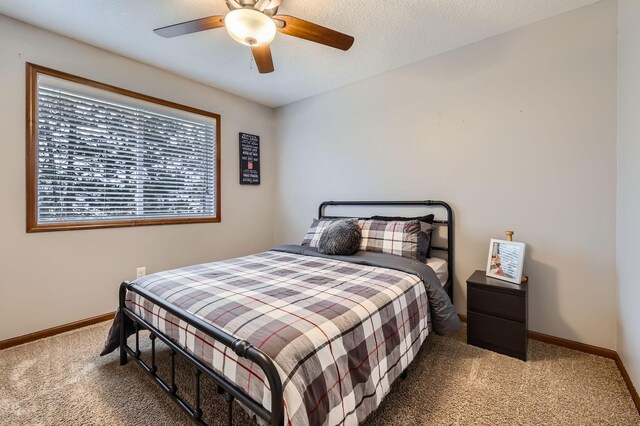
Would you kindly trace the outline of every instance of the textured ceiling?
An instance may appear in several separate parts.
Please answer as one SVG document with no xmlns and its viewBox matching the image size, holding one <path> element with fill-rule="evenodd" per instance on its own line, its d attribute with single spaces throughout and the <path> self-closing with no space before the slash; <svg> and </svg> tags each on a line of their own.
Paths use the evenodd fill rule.
<svg viewBox="0 0 640 426">
<path fill-rule="evenodd" d="M 155 66 L 273 107 L 284 105 L 395 68 L 592 3 L 597 0 L 305 0 L 283 0 L 278 13 L 292 15 L 353 35 L 356 40 L 351 50 L 344 52 L 301 40 L 278 34 L 272 47 L 276 72 L 260 76 L 255 68 L 251 69 L 250 50 L 231 39 L 223 28 L 170 39 L 161 38 L 152 32 L 154 28 L 215 14 L 225 14 L 227 10 L 223 0 L 0 0 L 0 13 Z"/>
</svg>

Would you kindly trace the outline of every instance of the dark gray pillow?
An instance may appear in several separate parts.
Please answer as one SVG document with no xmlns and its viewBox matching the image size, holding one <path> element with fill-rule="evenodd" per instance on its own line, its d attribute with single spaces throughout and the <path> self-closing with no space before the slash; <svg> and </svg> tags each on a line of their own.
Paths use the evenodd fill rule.
<svg viewBox="0 0 640 426">
<path fill-rule="evenodd" d="M 352 255 L 360 249 L 361 235 L 361 230 L 356 219 L 347 219 L 335 221 L 322 231 L 317 249 L 320 253 L 332 255 Z"/>
<path fill-rule="evenodd" d="M 428 223 L 424 222 L 420 222 L 421 227 L 421 231 L 418 237 L 418 260 L 425 261 L 431 257 L 431 253 L 432 233 L 436 227 Z"/>
</svg>

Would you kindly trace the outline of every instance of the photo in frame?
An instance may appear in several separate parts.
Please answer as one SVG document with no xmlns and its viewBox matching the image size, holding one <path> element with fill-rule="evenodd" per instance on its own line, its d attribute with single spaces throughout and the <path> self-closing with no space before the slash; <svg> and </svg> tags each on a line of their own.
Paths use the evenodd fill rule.
<svg viewBox="0 0 640 426">
<path fill-rule="evenodd" d="M 520 284 L 522 279 L 523 266 L 525 253 L 525 243 L 502 240 L 495 239 L 491 239 L 490 243 L 487 267 L 486 272 L 486 276 L 518 284 Z"/>
</svg>

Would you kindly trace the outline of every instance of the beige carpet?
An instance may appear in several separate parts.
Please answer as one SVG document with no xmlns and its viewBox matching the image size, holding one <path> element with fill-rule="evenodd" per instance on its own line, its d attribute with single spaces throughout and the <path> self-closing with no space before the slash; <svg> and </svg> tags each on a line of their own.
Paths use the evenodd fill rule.
<svg viewBox="0 0 640 426">
<path fill-rule="evenodd" d="M 640 419 L 614 361 L 533 341 L 530 342 L 530 361 L 526 363 L 467 345 L 463 333 L 447 338 L 430 336 L 409 371 L 409 378 L 397 383 L 379 409 L 367 420 L 366 425 L 412 424 L 429 425 L 640 425 Z M 0 425 L 191 425 L 182 413 L 139 367 L 131 363 L 124 367 L 118 366 L 117 353 L 101 358 L 97 356 L 109 325 L 104 323 L 0 352 Z M 226 418 L 225 405 L 215 393 L 212 383 L 205 383 L 207 420 L 214 424 L 223 424 Z M 251 423 L 236 403 L 235 416 L 238 424 Z M 191 383 L 191 369 L 180 363 L 179 376 Z M 165 350 L 159 362 L 167 366 L 167 354 Z"/>
</svg>

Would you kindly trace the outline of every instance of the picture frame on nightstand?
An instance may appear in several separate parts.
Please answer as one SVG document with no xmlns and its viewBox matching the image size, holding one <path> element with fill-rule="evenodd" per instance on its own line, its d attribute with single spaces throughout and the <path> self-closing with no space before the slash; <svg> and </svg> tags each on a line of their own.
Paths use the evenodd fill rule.
<svg viewBox="0 0 640 426">
<path fill-rule="evenodd" d="M 517 284 L 521 284 L 526 244 L 526 243 L 495 239 L 491 239 L 486 270 L 486 276 Z"/>
</svg>

